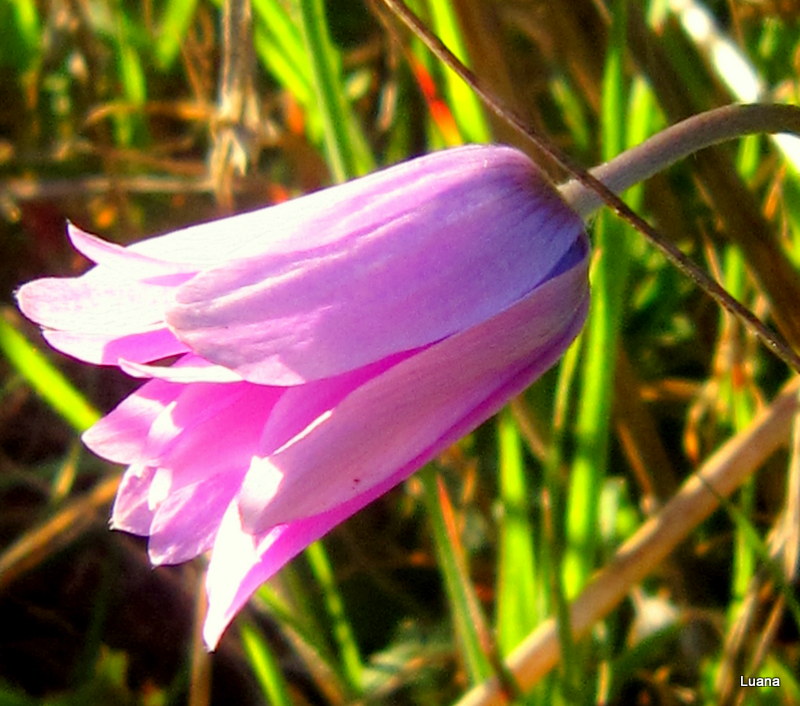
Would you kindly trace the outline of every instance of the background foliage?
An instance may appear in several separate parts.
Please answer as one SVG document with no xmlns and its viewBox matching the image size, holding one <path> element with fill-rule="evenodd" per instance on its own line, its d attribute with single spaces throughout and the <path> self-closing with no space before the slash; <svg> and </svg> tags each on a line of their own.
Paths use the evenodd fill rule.
<svg viewBox="0 0 800 706">
<path fill-rule="evenodd" d="M 0 0 L 0 281 L 4 296 L 0 332 L 0 704 L 448 704 L 499 670 L 503 658 L 549 616 L 565 626 L 569 604 L 615 553 L 727 439 L 739 439 L 760 471 L 709 520 L 686 525 L 687 539 L 637 583 L 619 575 L 623 601 L 593 615 L 582 639 L 562 639 L 560 663 L 534 678 L 529 664 L 518 675 L 530 704 L 784 704 L 800 702 L 797 578 L 800 519 L 800 459 L 787 423 L 779 453 L 750 441 L 749 425 L 788 378 L 788 372 L 618 220 L 603 213 L 594 222 L 593 311 L 586 331 L 561 364 L 501 414 L 408 482 L 339 528 L 264 586 L 209 658 L 197 638 L 203 563 L 151 571 L 141 540 L 105 529 L 119 471 L 83 451 L 77 434 L 135 386 L 122 373 L 81 365 L 52 353 L 13 307 L 13 288 L 35 276 L 77 274 L 87 266 L 65 243 L 65 219 L 122 244 L 176 227 L 271 203 L 425 152 L 469 141 L 500 141 L 528 148 L 380 7 L 355 0 L 253 0 L 251 23 L 237 0 Z M 798 9 L 794 1 L 575 0 L 568 5 L 547 0 L 419 0 L 412 5 L 432 30 L 532 124 L 585 165 L 597 164 L 685 115 L 742 99 L 798 103 L 800 58 Z M 764 137 L 699 155 L 627 194 L 629 202 L 724 282 L 730 291 L 776 325 L 794 347 L 800 346 L 800 188 L 797 151 Z M 781 689 L 739 689 L 739 675 L 780 677 Z"/>
</svg>

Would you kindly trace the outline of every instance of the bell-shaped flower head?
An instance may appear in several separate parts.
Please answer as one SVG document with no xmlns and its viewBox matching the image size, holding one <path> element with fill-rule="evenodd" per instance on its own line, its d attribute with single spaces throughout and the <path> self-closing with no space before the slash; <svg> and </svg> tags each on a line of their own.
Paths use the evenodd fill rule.
<svg viewBox="0 0 800 706">
<path fill-rule="evenodd" d="M 178 563 L 210 550 L 205 638 L 210 648 L 255 589 L 302 549 L 399 482 L 486 419 L 552 365 L 578 333 L 586 316 L 588 245 L 582 221 L 525 155 L 506 146 L 472 146 L 433 153 L 357 180 L 258 211 L 199 225 L 121 248 L 69 226 L 72 243 L 96 265 L 81 277 L 37 279 L 18 290 L 19 305 L 55 348 L 90 363 L 112 365 L 150 380 L 83 435 L 85 443 L 100 456 L 128 466 L 113 507 L 112 527 L 149 537 L 149 554 L 154 564 Z"/>
</svg>

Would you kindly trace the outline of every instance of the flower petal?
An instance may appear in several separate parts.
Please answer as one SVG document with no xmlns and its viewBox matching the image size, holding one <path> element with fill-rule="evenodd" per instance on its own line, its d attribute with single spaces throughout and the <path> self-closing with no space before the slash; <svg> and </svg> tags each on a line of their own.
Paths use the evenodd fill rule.
<svg viewBox="0 0 800 706">
<path fill-rule="evenodd" d="M 149 488 L 155 473 L 155 469 L 140 464 L 136 464 L 129 467 L 124 474 L 116 495 L 112 511 L 110 524 L 111 528 L 142 536 L 149 534 L 152 519 L 154 514 L 148 503 Z"/>
<path fill-rule="evenodd" d="M 341 186 L 328 191 L 329 210 L 307 217 L 304 228 L 323 235 L 303 242 L 292 253 L 267 247 L 262 254 L 235 260 L 203 272 L 180 287 L 166 317 L 176 336 L 203 357 L 240 373 L 246 379 L 256 383 L 292 385 L 356 369 L 393 353 L 426 345 L 476 324 L 518 301 L 543 280 L 583 232 L 583 224 L 524 155 L 509 148 L 487 146 L 439 153 L 386 170 L 380 180 L 368 179 L 347 184 L 347 199 Z"/>
<path fill-rule="evenodd" d="M 271 408 L 283 390 L 275 388 L 257 387 L 247 383 L 229 384 L 206 381 L 188 386 L 175 381 L 155 379 L 148 382 L 121 402 L 118 406 L 84 433 L 82 439 L 87 446 L 101 457 L 120 463 L 147 463 L 154 466 L 160 464 L 166 452 L 177 440 L 180 435 L 189 432 L 211 419 L 217 424 L 238 423 L 244 414 L 260 419 L 259 432 Z M 194 371 L 216 367 L 192 355 L 186 355 L 174 363 L 171 369 Z M 249 391 L 254 399 L 254 404 L 247 401 Z M 256 414 L 256 405 L 262 416 Z"/>
<path fill-rule="evenodd" d="M 206 644 L 210 650 L 215 647 L 223 631 L 256 589 L 290 560 L 310 544 L 400 482 L 415 469 L 410 469 L 404 474 L 398 473 L 369 491 L 329 512 L 273 528 L 265 533 L 255 536 L 243 529 L 238 507 L 234 501 L 230 504 L 221 522 L 212 551 L 206 582 L 209 604 L 203 632 Z"/>
<path fill-rule="evenodd" d="M 106 334 L 88 334 L 79 332 L 44 329 L 42 335 L 52 347 L 83 361 L 101 365 L 118 365 L 121 358 L 130 361 L 143 362 L 157 360 L 183 353 L 188 352 L 188 347 L 174 337 L 171 331 L 163 327 L 157 327 L 151 330 L 110 336 Z"/>
<path fill-rule="evenodd" d="M 206 551 L 212 547 L 223 516 L 238 489 L 242 474 L 232 470 L 228 473 L 213 475 L 199 482 L 172 491 L 157 508 L 149 530 L 148 553 L 152 564 L 175 564 L 187 561 Z"/>
<path fill-rule="evenodd" d="M 23 285 L 17 294 L 20 307 L 25 315 L 43 326 L 53 329 L 112 335 L 150 329 L 155 325 L 163 323 L 163 311 L 171 300 L 176 287 L 188 278 L 184 275 L 165 276 L 148 282 L 124 279 L 119 274 L 96 266 L 82 276 L 74 278 L 43 278 Z"/>
<path fill-rule="evenodd" d="M 185 384 L 201 382 L 210 383 L 221 383 L 242 382 L 241 376 L 234 372 L 224 367 L 210 363 L 196 356 L 191 356 L 194 360 L 193 364 L 188 364 L 180 367 L 172 366 L 164 366 L 146 365 L 123 359 L 118 360 L 119 367 L 125 372 L 133 377 L 144 378 L 154 378 L 166 381 Z"/>
<path fill-rule="evenodd" d="M 562 341 L 551 341 L 550 347 L 539 357 L 496 383 L 494 388 L 483 401 L 472 409 L 440 437 L 435 445 L 362 492 L 319 514 L 275 526 L 262 533 L 253 535 L 236 502 L 231 503 L 223 519 L 215 541 L 207 576 L 209 607 L 204 627 L 204 639 L 209 649 L 213 649 L 227 626 L 257 588 L 306 547 L 412 474 L 428 458 L 472 429 L 493 414 L 511 397 L 518 394 L 555 361 L 580 330 L 588 304 L 585 294 L 579 301 L 574 315 L 562 332 Z M 585 283 L 586 268 L 582 266 L 566 273 L 563 284 L 570 280 L 580 290 Z M 322 481 L 334 474 L 334 469 L 326 465 L 324 474 L 317 474 L 317 480 Z M 316 490 L 322 495 L 328 491 L 327 487 Z M 369 439 L 371 435 L 362 435 L 361 440 Z M 407 362 L 410 367 L 415 362 L 413 358 Z"/>
<path fill-rule="evenodd" d="M 83 443 L 99 456 L 118 463 L 134 464 L 143 462 L 147 438 L 153 424 L 158 417 L 180 394 L 182 386 L 158 380 L 154 380 L 144 385 L 120 403 L 117 407 L 87 430 L 82 436 Z"/>
<path fill-rule="evenodd" d="M 314 426 L 313 433 L 304 435 L 274 453 L 267 452 L 253 463 L 245 478 L 239 502 L 245 529 L 256 534 L 273 526 L 327 511 L 367 490 L 409 463 L 419 468 L 444 447 L 496 412 L 505 400 L 495 393 L 527 369 L 526 384 L 553 364 L 578 332 L 587 312 L 588 290 L 586 280 L 588 246 L 583 240 L 574 251 L 573 266 L 542 285 L 527 298 L 492 319 L 419 352 L 358 387 Z"/>
<path fill-rule="evenodd" d="M 372 201 L 389 191 L 396 193 L 411 189 L 417 182 L 419 172 L 427 168 L 440 170 L 443 176 L 462 170 L 467 159 L 481 160 L 495 151 L 511 151 L 507 148 L 481 145 L 469 145 L 424 156 L 337 186 L 320 190 L 279 204 L 226 218 L 191 226 L 129 245 L 126 249 L 160 260 L 192 264 L 198 271 L 216 266 L 224 260 L 249 258 L 267 253 L 280 254 L 303 252 L 334 243 L 341 234 L 340 229 L 317 227 L 321 224 L 335 223 L 340 216 L 347 217 L 351 212 L 356 214 Z"/>
<path fill-rule="evenodd" d="M 74 247 L 91 261 L 102 265 L 104 269 L 114 270 L 118 273 L 122 273 L 126 279 L 141 279 L 179 273 L 196 273 L 197 269 L 192 267 L 148 256 L 128 247 L 122 246 L 102 239 L 79 228 L 72 223 L 68 223 L 68 235 Z"/>
<path fill-rule="evenodd" d="M 186 346 L 180 342 L 166 329 L 162 313 L 173 298 L 176 287 L 187 280 L 190 274 L 159 275 L 146 280 L 127 279 L 125 273 L 98 266 L 77 278 L 43 278 L 23 285 L 17 292 L 18 305 L 27 317 L 43 326 L 49 342 L 57 348 L 80 359 L 97 364 L 115 364 L 122 353 L 136 360 L 153 360 L 152 355 L 172 354 L 186 350 Z"/>
<path fill-rule="evenodd" d="M 271 416 L 283 393 L 283 389 L 241 384 L 237 394 L 226 395 L 225 404 L 217 404 L 213 398 L 221 394 L 208 387 L 206 395 L 194 397 L 190 404 L 202 404 L 205 398 L 205 408 L 213 408 L 190 424 L 183 418 L 186 413 L 182 406 L 188 407 L 189 401 L 182 399 L 170 410 L 170 420 L 164 420 L 163 436 L 166 442 L 161 446 L 157 462 L 160 467 L 169 470 L 169 488 L 170 492 L 217 475 L 227 476 L 238 490 L 241 478 L 257 449 L 267 418 Z M 158 431 L 151 432 L 151 441 L 154 448 L 159 447 Z M 176 425 L 180 430 L 172 439 L 169 427 Z"/>
</svg>

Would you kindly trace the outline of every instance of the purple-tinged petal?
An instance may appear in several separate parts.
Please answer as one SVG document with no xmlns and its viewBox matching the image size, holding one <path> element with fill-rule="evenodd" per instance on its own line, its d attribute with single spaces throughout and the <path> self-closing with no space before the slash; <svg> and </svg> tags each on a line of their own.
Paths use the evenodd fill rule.
<svg viewBox="0 0 800 706">
<path fill-rule="evenodd" d="M 496 381 L 496 386 L 484 399 L 442 435 L 434 445 L 370 488 L 333 508 L 317 515 L 274 526 L 263 533 L 254 535 L 242 526 L 242 518 L 236 502 L 231 504 L 221 523 L 208 568 L 207 585 L 209 608 L 204 627 L 204 639 L 209 649 L 214 649 L 226 627 L 259 586 L 270 578 L 303 549 L 408 477 L 435 454 L 470 431 L 497 411 L 512 397 L 520 393 L 556 361 L 563 351 L 579 332 L 583 324 L 588 303 L 585 298 L 563 331 L 561 340 L 555 340 L 541 356 L 515 372 Z"/>
<path fill-rule="evenodd" d="M 171 331 L 163 327 L 157 327 L 152 330 L 110 336 L 106 334 L 89 334 L 71 331 L 62 331 L 44 328 L 42 335 L 52 347 L 83 361 L 101 365 L 118 365 L 120 359 L 139 362 L 153 361 L 188 352 L 188 347 L 176 339 Z"/>
<path fill-rule="evenodd" d="M 257 537 L 243 531 L 237 505 L 232 501 L 224 514 L 215 539 L 207 572 L 206 587 L 208 598 L 208 609 L 203 630 L 204 641 L 210 651 L 215 648 L 223 632 L 233 618 L 259 586 L 274 573 L 262 568 L 261 556 L 273 542 L 284 531 L 284 527 L 273 528 L 268 534 Z M 287 555 L 281 565 L 301 551 L 302 547 Z"/>
<path fill-rule="evenodd" d="M 229 259 L 243 259 L 270 253 L 275 254 L 300 253 L 333 244 L 346 233 L 346 229 L 336 227 L 340 219 L 352 218 L 357 222 L 361 211 L 390 191 L 395 194 L 414 188 L 418 181 L 420 172 L 437 171 L 446 179 L 459 172 L 469 160 L 479 161 L 496 151 L 510 149 L 494 146 L 471 145 L 427 155 L 334 187 L 324 189 L 266 208 L 184 228 L 165 235 L 151 238 L 129 245 L 127 249 L 156 259 L 191 264 L 201 271 Z"/>
<path fill-rule="evenodd" d="M 177 564 L 191 559 L 212 547 L 223 516 L 237 491 L 243 472 L 231 470 L 226 474 L 213 475 L 199 482 L 171 491 L 164 501 L 159 504 L 149 530 L 148 552 L 152 564 Z"/>
<path fill-rule="evenodd" d="M 145 441 L 143 453 L 146 460 L 152 465 L 163 466 L 162 460 L 170 451 L 183 435 L 189 435 L 202 428 L 206 421 L 221 418 L 227 414 L 232 414 L 233 421 L 239 418 L 236 409 L 237 403 L 242 400 L 250 386 L 246 383 L 196 383 L 189 385 L 180 385 L 180 392 L 161 412 L 152 422 Z M 213 437 L 213 441 L 219 441 L 219 437 Z"/>
<path fill-rule="evenodd" d="M 538 362 L 540 373 L 555 362 L 576 334 L 585 317 L 588 294 L 586 279 L 587 245 L 582 240 L 580 262 L 540 286 L 533 294 L 497 316 L 420 352 L 360 386 L 338 404 L 332 412 L 314 424 L 313 433 L 300 436 L 289 445 L 254 462 L 245 479 L 239 502 L 245 527 L 254 534 L 283 523 L 324 512 L 373 486 L 413 460 L 418 466 L 430 459 L 454 438 L 471 430 L 462 423 L 481 407 L 503 381 Z M 486 417 L 498 410 L 487 409 Z"/>
<path fill-rule="evenodd" d="M 228 483 L 238 490 L 243 473 L 248 467 L 257 448 L 267 419 L 273 412 L 284 391 L 280 388 L 272 388 L 247 384 L 240 386 L 240 395 L 229 396 L 225 405 L 216 405 L 214 411 L 190 426 L 184 424 L 174 439 L 164 445 L 157 460 L 159 466 L 169 471 L 169 488 L 170 492 L 206 479 L 214 475 L 223 475 Z M 177 405 L 170 411 L 179 418 L 182 411 Z"/>
<path fill-rule="evenodd" d="M 208 383 L 223 383 L 242 382 L 240 375 L 222 366 L 216 365 L 196 356 L 186 356 L 194 358 L 194 363 L 185 365 L 180 367 L 148 365 L 121 359 L 118 362 L 119 367 L 125 372 L 133 377 L 142 378 L 153 378 L 171 382 L 184 384 L 201 382 Z"/>
<path fill-rule="evenodd" d="M 186 275 L 165 276 L 147 282 L 125 279 L 118 274 L 96 266 L 78 278 L 43 278 L 23 285 L 17 294 L 20 307 L 27 317 L 47 328 L 111 336 L 151 329 L 155 326 L 164 324 L 163 311 L 171 301 L 176 287 L 186 280 Z"/>
<path fill-rule="evenodd" d="M 124 400 L 113 410 L 85 432 L 82 438 L 85 444 L 101 457 L 120 463 L 146 463 L 157 466 L 169 447 L 180 435 L 197 427 L 210 418 L 222 417 L 236 424 L 240 417 L 237 406 L 242 403 L 242 399 L 250 389 L 262 410 L 261 425 L 271 409 L 272 400 L 282 391 L 256 387 L 246 383 L 224 384 L 209 382 L 189 386 L 175 382 L 156 379 L 148 382 Z M 193 370 L 212 366 L 192 355 L 186 355 L 173 364 L 173 370 Z M 243 409 L 250 411 L 250 406 L 245 404 Z"/>
<path fill-rule="evenodd" d="M 311 433 L 322 415 L 333 409 L 348 395 L 361 385 L 409 357 L 418 351 L 410 351 L 396 354 L 358 369 L 333 377 L 283 389 L 283 393 L 266 421 L 258 447 L 260 455 L 268 455 L 288 444 L 298 436 Z"/>
<path fill-rule="evenodd" d="M 99 456 L 118 463 L 135 464 L 145 461 L 145 450 L 148 435 L 153 424 L 166 407 L 176 399 L 182 390 L 182 386 L 158 380 L 154 380 L 147 383 L 125 399 L 113 410 L 81 435 L 84 444 Z M 118 496 L 123 494 L 122 488 Z"/>
<path fill-rule="evenodd" d="M 525 155 L 506 147 L 484 147 L 459 151 L 460 158 L 448 151 L 403 164 L 384 173 L 380 191 L 372 188 L 373 181 L 351 182 L 346 189 L 359 197 L 331 203 L 330 210 L 304 227 L 325 235 L 302 250 L 278 253 L 268 247 L 262 252 L 202 272 L 176 291 L 176 304 L 169 308 L 165 318 L 178 337 L 201 356 L 240 373 L 244 378 L 257 383 L 291 385 L 341 374 L 398 352 L 426 345 L 473 326 L 516 302 L 535 288 L 549 273 L 584 231 L 581 223 Z M 329 190 L 328 199 L 334 199 L 338 188 Z"/>
<path fill-rule="evenodd" d="M 142 254 L 133 249 L 110 242 L 82 230 L 70 222 L 68 228 L 68 235 L 74 247 L 92 262 L 102 265 L 104 269 L 109 269 L 124 275 L 126 279 L 143 279 L 179 273 L 195 274 L 197 269 L 189 266 L 159 259 Z"/>
<path fill-rule="evenodd" d="M 149 490 L 155 472 L 154 468 L 138 464 L 130 466 L 124 474 L 117 492 L 112 511 L 110 524 L 111 528 L 142 536 L 149 534 L 154 513 L 148 502 Z"/>
<path fill-rule="evenodd" d="M 190 276 L 186 274 L 161 275 L 145 280 L 126 279 L 125 274 L 96 266 L 78 278 L 43 278 L 23 285 L 16 294 L 20 308 L 26 316 L 42 326 L 49 342 L 60 350 L 86 361 L 98 364 L 115 364 L 122 353 L 136 360 L 154 360 L 149 355 L 171 354 L 187 349 L 165 328 L 163 311 L 172 300 L 176 288 Z"/>
</svg>

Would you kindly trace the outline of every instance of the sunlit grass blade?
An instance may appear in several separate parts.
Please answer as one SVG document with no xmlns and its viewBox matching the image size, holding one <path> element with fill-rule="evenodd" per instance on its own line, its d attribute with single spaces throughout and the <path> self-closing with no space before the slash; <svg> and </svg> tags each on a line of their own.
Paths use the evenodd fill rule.
<svg viewBox="0 0 800 706">
<path fill-rule="evenodd" d="M 331 39 L 325 16 L 325 9 L 322 0 L 296 0 L 304 42 L 311 65 L 315 92 L 318 102 L 317 108 L 322 120 L 325 155 L 335 181 L 339 182 L 367 173 L 374 165 L 374 161 L 362 130 L 347 100 L 342 71 L 341 58 Z"/>
<path fill-rule="evenodd" d="M 6 310 L 0 318 L 0 350 L 17 372 L 45 402 L 78 432 L 83 432 L 99 419 L 100 414 L 58 369 L 15 328 L 13 317 Z"/>
<path fill-rule="evenodd" d="M 787 578 L 783 567 L 779 559 L 771 553 L 770 549 L 760 536 L 758 530 L 752 521 L 741 509 L 727 498 L 718 498 L 721 505 L 735 523 L 738 530 L 748 544 L 750 549 L 775 583 L 780 593 L 783 598 L 796 626 L 800 627 L 800 602 L 792 584 Z"/>
<path fill-rule="evenodd" d="M 4 29 L 4 40 L 0 49 L 0 65 L 8 65 L 13 66 L 21 73 L 27 72 L 35 63 L 35 58 L 41 54 L 41 26 L 38 9 L 35 0 L 12 0 L 0 9 L 0 19 L 3 23 Z"/>
<path fill-rule="evenodd" d="M 338 650 L 342 666 L 342 671 L 345 676 L 352 695 L 358 695 L 362 689 L 363 667 L 359 650 L 352 627 L 347 616 L 342 596 L 336 584 L 332 566 L 321 542 L 316 542 L 308 547 L 304 555 L 310 566 L 313 574 L 323 593 L 323 599 L 332 630 L 334 641 Z"/>
<path fill-rule="evenodd" d="M 240 634 L 244 650 L 265 697 L 272 706 L 292 706 L 293 702 L 280 666 L 265 638 L 260 634 L 248 623 L 240 622 Z"/>
<path fill-rule="evenodd" d="M 507 408 L 498 417 L 498 435 L 500 502 L 499 512 L 498 549 L 499 559 L 496 602 L 497 642 L 502 654 L 507 655 L 535 626 L 542 617 L 539 613 L 536 580 L 536 565 L 533 541 L 533 530 L 530 518 L 530 490 L 526 475 L 526 468 L 520 436 L 510 412 Z"/>
<path fill-rule="evenodd" d="M 727 354 L 728 360 L 720 361 L 726 374 L 721 383 L 727 388 L 725 397 L 730 401 L 730 415 L 734 431 L 738 433 L 750 423 L 756 411 L 756 401 L 752 397 L 752 389 L 746 377 L 745 368 L 749 365 L 742 357 L 746 336 L 738 334 L 738 326 L 729 320 L 721 325 L 728 339 L 722 342 L 722 352 Z M 732 589 L 731 615 L 735 614 L 741 604 L 756 567 L 756 559 L 748 537 L 738 530 L 734 542 L 734 555 Z M 745 288 L 745 264 L 739 251 L 731 246 L 726 253 L 724 274 L 726 287 L 733 296 L 742 299 Z M 750 517 L 755 508 L 755 484 L 753 478 L 742 486 L 740 493 L 741 511 Z"/>
<path fill-rule="evenodd" d="M 765 99 L 768 92 L 768 82 L 759 70 L 730 34 L 723 29 L 707 4 L 693 0 L 684 0 L 680 3 L 673 3 L 673 9 L 685 31 L 692 39 L 700 52 L 704 55 L 713 71 L 738 102 L 749 103 Z M 783 28 L 777 23 L 764 23 L 759 43 L 759 55 L 766 57 L 776 51 L 782 56 L 788 47 L 780 38 Z M 780 149 L 796 175 L 800 170 L 800 137 L 783 134 L 769 137 Z M 789 42 L 790 47 L 796 40 L 796 33 Z"/>
<path fill-rule="evenodd" d="M 255 28 L 255 45 L 257 53 L 265 69 L 311 113 L 315 97 L 310 60 L 305 50 L 302 33 L 283 4 L 278 0 L 253 0 L 254 15 L 257 20 L 254 24 Z"/>
<path fill-rule="evenodd" d="M 469 86 L 468 86 L 448 68 L 443 68 L 446 96 L 464 138 L 469 142 L 489 142 L 491 138 L 491 131 L 482 105 Z M 465 44 L 459 27 L 456 6 L 448 0 L 429 0 L 429 5 L 433 30 L 444 43 L 457 57 L 468 65 L 470 64 Z"/>
<path fill-rule="evenodd" d="M 119 483 L 119 476 L 115 475 L 104 479 L 84 495 L 71 500 L 58 509 L 53 515 L 24 533 L 0 553 L 0 590 L 4 590 L 22 575 L 42 563 L 62 549 L 98 522 L 100 510 L 107 508 L 115 493 Z"/>
<path fill-rule="evenodd" d="M 540 517 L 540 551 L 542 575 L 546 582 L 540 589 L 546 590 L 546 605 L 551 607 L 553 618 L 558 627 L 562 668 L 558 679 L 553 679 L 553 697 L 563 703 L 565 693 L 572 691 L 571 685 L 579 681 L 578 657 L 570 628 L 569 606 L 565 586 L 564 558 L 566 550 L 566 525 L 563 521 L 567 495 L 567 482 L 564 471 L 568 461 L 567 448 L 570 444 L 571 419 L 574 414 L 573 390 L 578 386 L 582 350 L 585 338 L 582 333 L 569 348 L 560 362 L 553 406 L 552 443 L 544 467 L 543 495 L 545 499 Z"/>
<path fill-rule="evenodd" d="M 478 613 L 477 604 L 465 565 L 464 551 L 458 536 L 453 510 L 441 479 L 433 468 L 429 467 L 422 470 L 419 475 L 422 483 L 425 505 L 430 523 L 439 567 L 444 579 L 447 598 L 458 642 L 470 683 L 476 684 L 489 677 L 492 672 L 484 647 L 485 641 L 481 636 L 482 618 Z"/>
<path fill-rule="evenodd" d="M 594 228 L 594 244 L 600 255 L 592 274 L 592 299 L 590 313 L 585 330 L 580 403 L 577 415 L 577 448 L 571 471 L 566 517 L 565 590 L 569 597 L 575 596 L 585 584 L 595 564 L 598 532 L 598 500 L 605 472 L 609 441 L 615 354 L 621 321 L 622 301 L 630 259 L 627 227 L 619 220 L 604 212 L 598 218 Z M 620 118 L 626 114 L 627 91 L 623 65 L 626 45 L 626 0 L 617 0 L 613 5 L 613 21 L 607 50 L 603 88 L 602 131 L 603 158 L 608 158 L 621 152 L 625 145 L 625 121 Z"/>
<path fill-rule="evenodd" d="M 278 624 L 283 635 L 297 654 L 305 663 L 309 672 L 321 690 L 327 694 L 332 702 L 343 702 L 350 688 L 341 658 L 332 648 L 329 638 L 330 631 L 317 610 L 318 598 L 312 592 L 313 583 L 305 576 L 301 576 L 296 566 L 288 565 L 272 582 L 262 585 L 257 592 L 258 600 L 263 602 L 266 610 Z"/>
<path fill-rule="evenodd" d="M 147 99 L 147 84 L 146 71 L 139 52 L 133 41 L 138 29 L 127 15 L 120 9 L 115 18 L 113 38 L 115 43 L 117 71 L 125 99 L 135 106 L 143 106 Z M 141 115 L 122 112 L 114 114 L 115 131 L 117 140 L 120 145 L 127 146 L 145 141 L 147 133 L 146 124 Z"/>
<path fill-rule="evenodd" d="M 161 15 L 154 50 L 157 61 L 162 68 L 168 68 L 172 65 L 180 50 L 180 46 L 190 25 L 197 6 L 197 0 L 168 0 Z"/>
</svg>

